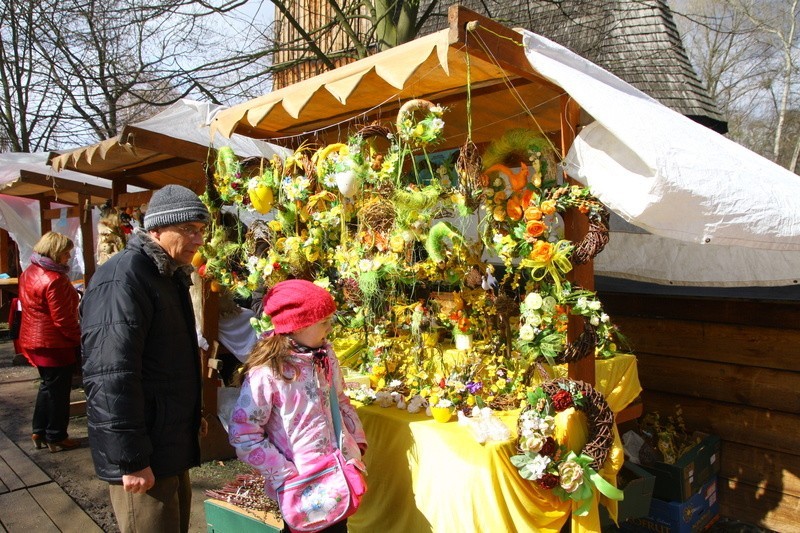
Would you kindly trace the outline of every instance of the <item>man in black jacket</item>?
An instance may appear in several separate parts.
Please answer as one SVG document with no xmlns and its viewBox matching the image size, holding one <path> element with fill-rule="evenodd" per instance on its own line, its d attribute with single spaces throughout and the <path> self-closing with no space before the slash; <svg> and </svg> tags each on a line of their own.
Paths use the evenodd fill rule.
<svg viewBox="0 0 800 533">
<path fill-rule="evenodd" d="M 189 469 L 200 462 L 199 434 L 205 430 L 201 414 L 202 378 L 193 311 L 189 293 L 192 256 L 202 244 L 209 213 L 196 194 L 183 186 L 169 185 L 153 194 L 144 218 L 144 230 L 137 229 L 125 248 L 99 267 L 80 305 L 84 388 L 86 395 L 90 446 L 97 476 L 109 483 L 111 501 L 122 532 L 188 532 L 191 501 Z"/>
</svg>

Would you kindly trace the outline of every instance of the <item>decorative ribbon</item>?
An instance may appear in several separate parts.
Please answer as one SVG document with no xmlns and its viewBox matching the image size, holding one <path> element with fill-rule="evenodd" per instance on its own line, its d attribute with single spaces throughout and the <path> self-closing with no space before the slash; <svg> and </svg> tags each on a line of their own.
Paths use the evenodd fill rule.
<svg viewBox="0 0 800 533">
<path fill-rule="evenodd" d="M 548 259 L 534 259 L 526 258 L 521 260 L 520 265 L 531 269 L 531 277 L 536 281 L 541 281 L 548 273 L 551 277 L 556 287 L 556 291 L 560 294 L 563 278 L 572 268 L 569 256 L 573 249 L 572 243 L 567 240 L 559 240 L 553 247 L 553 252 Z"/>
<path fill-rule="evenodd" d="M 623 491 L 615 487 L 607 481 L 589 465 L 593 462 L 593 458 L 585 454 L 578 455 L 571 451 L 564 461 L 573 461 L 580 465 L 583 469 L 583 481 L 576 491 L 569 493 L 562 489 L 564 488 L 558 487 L 552 491 L 557 494 L 563 501 L 568 499 L 573 501 L 573 513 L 579 516 L 586 516 L 589 512 L 593 502 L 594 490 L 597 490 L 609 499 L 618 501 L 623 499 Z"/>
</svg>

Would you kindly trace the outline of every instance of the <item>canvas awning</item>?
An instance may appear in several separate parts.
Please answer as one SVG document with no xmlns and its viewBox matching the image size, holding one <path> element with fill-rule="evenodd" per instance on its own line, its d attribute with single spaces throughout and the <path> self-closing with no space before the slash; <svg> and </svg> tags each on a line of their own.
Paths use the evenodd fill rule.
<svg viewBox="0 0 800 533">
<path fill-rule="evenodd" d="M 147 189 L 157 189 L 169 184 L 180 184 L 199 192 L 204 189 L 205 166 L 208 159 L 214 157 L 210 149 L 230 145 L 239 156 L 270 158 L 274 155 L 286 156 L 290 151 L 285 148 L 237 135 L 225 140 L 216 135 L 213 141 L 209 126 L 214 117 L 224 106 L 184 99 L 147 120 L 126 126 L 118 136 L 99 143 L 51 156 L 50 163 L 55 171 L 71 170 L 98 176 L 114 182 L 116 186 L 131 185 Z"/>
<path fill-rule="evenodd" d="M 612 240 L 595 262 L 595 272 L 603 275 L 664 284 L 698 286 L 777 286 L 797 284 L 800 261 L 800 210 L 797 202 L 800 192 L 799 176 L 671 110 L 630 85 L 561 46 L 533 33 L 526 32 L 525 40 L 528 58 L 537 71 L 566 90 L 595 121 L 581 130 L 564 161 L 569 175 L 590 187 L 594 194 L 621 219 L 612 224 Z"/>
<path fill-rule="evenodd" d="M 47 165 L 48 153 L 0 153 L 0 194 L 37 199 L 48 199 L 57 203 L 77 205 L 81 195 L 88 197 L 91 205 L 102 205 L 111 195 L 111 185 L 109 181 L 92 176 L 75 172 L 56 173 Z"/>
<path fill-rule="evenodd" d="M 509 128 L 528 128 L 543 132 L 560 130 L 560 111 L 562 90 L 533 71 L 525 60 L 522 47 L 502 37 L 489 35 L 479 38 L 469 33 L 455 35 L 448 29 L 435 33 L 302 81 L 218 113 L 212 128 L 226 136 L 238 133 L 256 138 L 291 143 L 293 136 L 314 136 L 324 142 L 333 142 L 359 125 L 376 120 L 392 124 L 400 106 L 410 99 L 421 98 L 446 107 L 445 143 L 437 148 L 442 149 L 460 147 L 467 139 L 468 117 L 472 117 L 472 138 L 475 143 L 488 142 Z M 466 96 L 468 84 L 471 95 L 470 110 Z"/>
</svg>

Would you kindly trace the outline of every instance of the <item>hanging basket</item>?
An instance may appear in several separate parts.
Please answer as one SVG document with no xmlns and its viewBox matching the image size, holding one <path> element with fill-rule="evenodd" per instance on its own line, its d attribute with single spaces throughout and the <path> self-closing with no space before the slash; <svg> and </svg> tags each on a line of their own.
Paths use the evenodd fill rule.
<svg viewBox="0 0 800 533">
<path fill-rule="evenodd" d="M 397 134 L 400 139 L 413 149 L 421 148 L 438 143 L 441 139 L 444 122 L 436 119 L 441 116 L 443 109 L 427 100 L 419 99 L 413 99 L 408 101 L 399 109 L 395 125 L 397 129 Z"/>
<path fill-rule="evenodd" d="M 480 204 L 480 197 L 482 190 L 481 182 L 482 170 L 482 159 L 479 151 L 474 143 L 468 140 L 459 150 L 459 155 L 456 161 L 455 166 L 458 177 L 458 189 L 463 195 L 465 199 L 465 203 L 467 207 L 474 210 Z"/>
</svg>

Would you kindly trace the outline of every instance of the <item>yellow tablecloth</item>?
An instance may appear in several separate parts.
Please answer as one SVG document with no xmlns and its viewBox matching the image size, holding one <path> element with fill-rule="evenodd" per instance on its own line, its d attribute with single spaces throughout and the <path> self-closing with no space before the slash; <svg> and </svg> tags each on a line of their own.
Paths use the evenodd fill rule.
<svg viewBox="0 0 800 533">
<path fill-rule="evenodd" d="M 369 472 L 369 488 L 358 513 L 348 520 L 351 532 L 490 532 L 531 531 L 558 532 L 570 516 L 571 502 L 562 502 L 549 492 L 522 478 L 508 458 L 515 453 L 515 439 L 502 443 L 478 444 L 468 427 L 453 422 L 442 424 L 422 414 L 411 414 L 403 410 L 373 406 L 359 407 L 358 412 L 367 433 L 369 448 L 365 458 Z M 597 388 L 605 395 L 612 410 L 619 411 L 641 392 L 634 356 L 626 355 L 596 362 Z M 623 461 L 621 444 L 615 432 L 615 444 L 602 473 L 612 483 Z M 597 512 L 584 517 L 572 516 L 572 532 L 600 531 Z M 571 446 L 582 447 L 586 436 L 576 429 L 578 425 L 570 422 L 568 427 Z M 518 411 L 501 414 L 507 426 L 515 428 Z M 616 507 L 610 506 L 614 516 Z"/>
</svg>

